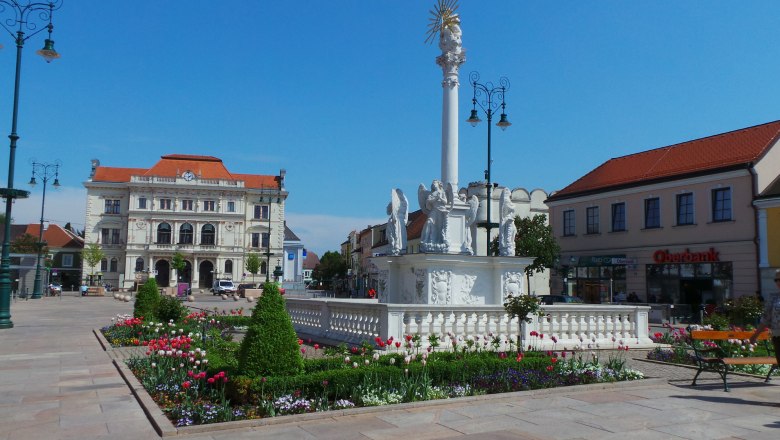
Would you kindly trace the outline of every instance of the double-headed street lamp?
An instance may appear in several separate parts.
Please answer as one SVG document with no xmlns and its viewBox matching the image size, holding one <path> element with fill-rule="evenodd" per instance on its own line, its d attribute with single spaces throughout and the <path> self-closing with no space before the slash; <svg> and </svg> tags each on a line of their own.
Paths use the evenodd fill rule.
<svg viewBox="0 0 780 440">
<path fill-rule="evenodd" d="M 478 72 L 471 72 L 469 76 L 474 92 L 472 100 L 473 106 L 470 116 L 466 121 L 475 127 L 481 122 L 477 110 L 477 106 L 487 115 L 487 166 L 485 173 L 487 196 L 486 222 L 478 224 L 486 228 L 486 255 L 490 256 L 491 229 L 500 225 L 491 221 L 492 190 L 493 186 L 491 180 L 491 129 L 492 117 L 496 109 L 501 108 L 500 119 L 495 125 L 504 130 L 512 124 L 507 119 L 505 111 L 505 93 L 509 88 L 510 84 L 507 78 L 501 77 L 499 81 L 500 86 L 494 86 L 491 81 L 483 84 L 478 82 L 480 77 Z"/>
<path fill-rule="evenodd" d="M 2 247 L 2 256 L 0 260 L 0 329 L 13 327 L 10 312 L 11 291 L 10 260 L 10 242 L 13 199 L 27 197 L 28 191 L 14 189 L 14 171 L 16 144 L 19 137 L 17 133 L 17 124 L 21 59 L 22 51 L 25 41 L 44 30 L 48 30 L 48 36 L 45 40 L 43 49 L 37 51 L 48 63 L 60 56 L 54 49 L 54 41 L 50 38 L 53 30 L 52 20 L 53 12 L 61 7 L 61 0 L 54 0 L 46 2 L 39 2 L 11 0 L 0 0 L 0 24 L 14 39 L 17 47 L 12 122 L 10 137 L 9 171 L 8 176 L 8 187 L 0 189 L 0 194 L 6 201 L 4 232 Z M 11 16 L 7 18 L 1 16 L 9 11 Z"/>
<path fill-rule="evenodd" d="M 37 245 L 37 257 L 35 277 L 33 289 L 32 299 L 40 299 L 42 295 L 41 264 L 41 257 L 44 244 L 43 240 L 44 226 L 44 214 L 46 191 L 47 184 L 52 177 L 54 178 L 52 186 L 57 189 L 60 185 L 58 178 L 58 174 L 61 164 L 58 160 L 53 163 L 43 163 L 32 161 L 32 176 L 29 185 L 33 187 L 37 184 L 36 177 L 43 182 L 39 237 Z"/>
<path fill-rule="evenodd" d="M 268 204 L 268 241 L 267 245 L 266 250 L 263 254 L 266 258 L 266 283 L 270 282 L 270 273 L 271 275 L 270 265 L 271 257 L 275 255 L 271 251 L 271 209 L 273 202 L 275 196 L 277 204 L 281 202 L 281 197 L 280 195 L 281 189 L 278 189 L 276 196 L 270 195 L 266 197 L 261 195 L 260 201 L 262 204 L 267 198 Z"/>
</svg>

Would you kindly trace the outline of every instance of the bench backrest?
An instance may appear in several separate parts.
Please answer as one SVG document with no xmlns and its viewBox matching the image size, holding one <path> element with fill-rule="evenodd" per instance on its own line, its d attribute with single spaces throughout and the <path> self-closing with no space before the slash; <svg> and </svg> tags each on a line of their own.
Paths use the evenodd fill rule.
<svg viewBox="0 0 780 440">
<path fill-rule="evenodd" d="M 743 340 L 747 340 L 753 335 L 754 331 L 726 331 L 704 330 L 696 330 L 691 332 L 691 338 L 695 340 L 727 340 L 732 339 Z M 760 340 L 768 340 L 771 334 L 769 331 L 761 333 L 757 339 Z"/>
</svg>

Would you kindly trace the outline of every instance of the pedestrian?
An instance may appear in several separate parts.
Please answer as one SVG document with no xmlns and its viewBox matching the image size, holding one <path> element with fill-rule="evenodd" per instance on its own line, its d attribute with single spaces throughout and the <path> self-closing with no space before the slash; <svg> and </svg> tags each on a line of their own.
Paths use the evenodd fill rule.
<svg viewBox="0 0 780 440">
<path fill-rule="evenodd" d="M 81 295 L 83 296 L 87 296 L 88 287 L 87 287 L 86 283 L 82 283 L 81 288 Z"/>
<path fill-rule="evenodd" d="M 750 338 L 750 343 L 755 343 L 759 335 L 768 328 L 771 329 L 772 340 L 775 356 L 780 364 L 780 270 L 777 270 L 774 277 L 775 286 L 778 290 L 769 296 L 765 301 L 764 311 L 756 330 Z"/>
</svg>

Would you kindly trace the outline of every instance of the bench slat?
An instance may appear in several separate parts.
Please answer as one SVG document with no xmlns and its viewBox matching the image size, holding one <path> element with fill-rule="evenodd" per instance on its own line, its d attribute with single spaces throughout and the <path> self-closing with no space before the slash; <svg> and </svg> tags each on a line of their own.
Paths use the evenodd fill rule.
<svg viewBox="0 0 780 440">
<path fill-rule="evenodd" d="M 703 330 L 696 330 L 691 332 L 691 338 L 697 340 L 726 340 L 730 339 L 747 340 L 753 335 L 753 331 L 725 331 Z M 760 340 L 768 340 L 772 334 L 768 331 L 760 333 L 757 339 Z"/>
<path fill-rule="evenodd" d="M 777 360 L 773 357 L 765 356 L 767 357 L 756 357 L 734 358 L 723 358 L 722 361 L 724 364 L 731 365 L 743 365 L 764 364 L 777 365 Z"/>
</svg>

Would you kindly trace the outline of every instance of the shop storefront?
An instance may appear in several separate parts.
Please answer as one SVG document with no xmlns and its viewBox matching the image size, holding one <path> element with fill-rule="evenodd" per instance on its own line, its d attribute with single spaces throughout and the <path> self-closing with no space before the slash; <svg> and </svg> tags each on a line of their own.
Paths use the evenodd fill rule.
<svg viewBox="0 0 780 440">
<path fill-rule="evenodd" d="M 584 302 L 593 304 L 615 302 L 616 298 L 621 298 L 626 292 L 626 265 L 634 262 L 623 255 L 610 255 L 608 256 L 584 256 L 580 257 L 574 256 L 570 257 L 568 261 L 571 265 L 563 267 L 564 281 L 564 290 L 565 294 L 582 298 Z"/>
<path fill-rule="evenodd" d="M 647 302 L 652 303 L 690 304 L 693 310 L 697 310 L 701 304 L 721 304 L 732 297 L 733 275 L 733 267 L 732 262 L 721 261 L 719 251 L 712 247 L 705 251 L 693 252 L 688 249 L 680 251 L 671 251 L 667 249 L 654 250 L 652 257 L 652 264 L 645 264 Z"/>
</svg>

